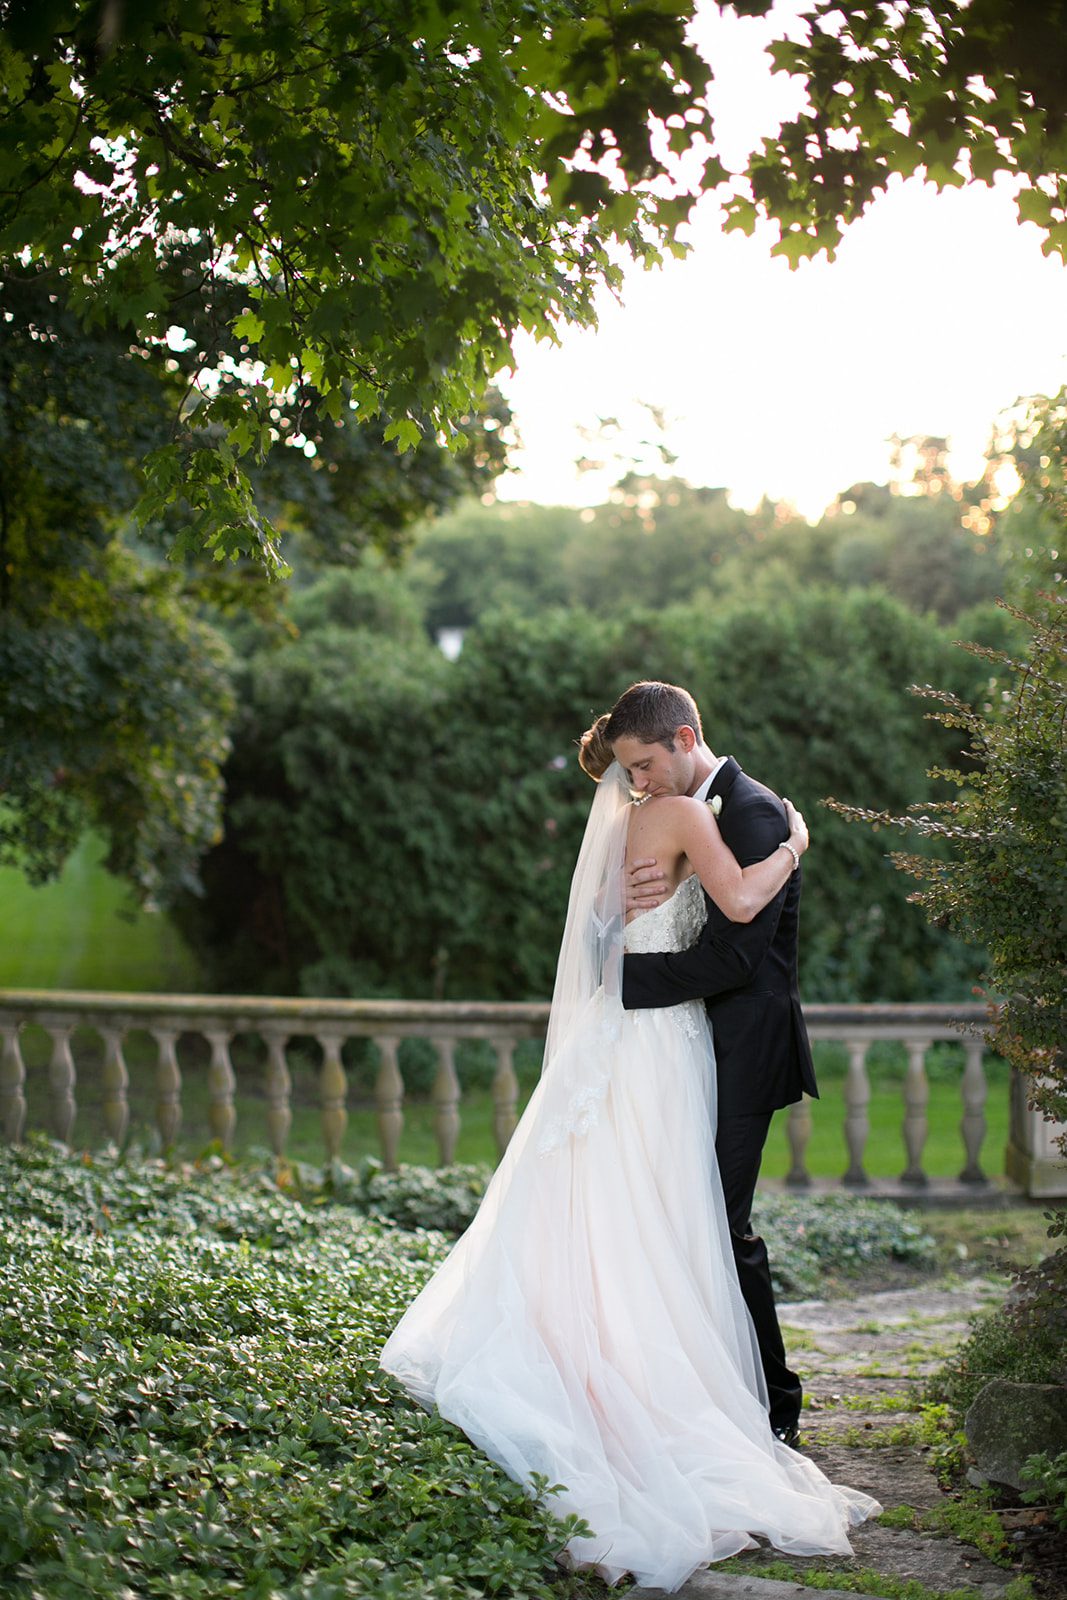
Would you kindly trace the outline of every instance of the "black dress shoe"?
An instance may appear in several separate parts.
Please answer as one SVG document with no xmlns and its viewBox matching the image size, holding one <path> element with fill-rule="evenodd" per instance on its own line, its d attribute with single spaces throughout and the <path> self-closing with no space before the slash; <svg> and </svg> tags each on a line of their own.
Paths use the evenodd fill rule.
<svg viewBox="0 0 1067 1600">
<path fill-rule="evenodd" d="M 783 1424 L 772 1427 L 772 1433 L 779 1442 L 792 1449 L 799 1450 L 800 1441 L 799 1428 L 793 1424 Z"/>
</svg>

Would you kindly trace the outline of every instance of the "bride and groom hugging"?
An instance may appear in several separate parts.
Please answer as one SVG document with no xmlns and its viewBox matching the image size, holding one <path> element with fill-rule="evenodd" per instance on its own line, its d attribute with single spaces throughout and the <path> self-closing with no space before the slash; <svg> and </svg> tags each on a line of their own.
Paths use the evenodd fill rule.
<svg viewBox="0 0 1067 1600">
<path fill-rule="evenodd" d="M 673 684 L 638 683 L 583 735 L 579 760 L 597 785 L 570 891 L 540 1079 L 471 1226 L 408 1309 L 383 1349 L 380 1363 L 422 1404 L 450 1420 L 518 1482 L 554 1486 L 551 1510 L 586 1524 L 568 1540 L 565 1559 L 615 1581 L 629 1571 L 641 1585 L 674 1590 L 697 1568 L 766 1540 L 790 1554 L 850 1553 L 847 1529 L 879 1510 L 868 1496 L 831 1482 L 795 1447 L 802 1389 L 785 1356 L 764 1243 L 752 1230 L 749 1213 L 772 1112 L 816 1090 L 796 979 L 800 871 L 808 831 L 796 810 L 705 745 L 693 697 Z"/>
</svg>

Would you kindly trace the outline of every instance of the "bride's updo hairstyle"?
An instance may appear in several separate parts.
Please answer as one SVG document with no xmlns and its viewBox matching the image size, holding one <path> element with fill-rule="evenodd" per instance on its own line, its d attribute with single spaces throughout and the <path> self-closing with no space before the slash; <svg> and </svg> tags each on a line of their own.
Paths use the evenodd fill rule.
<svg viewBox="0 0 1067 1600">
<path fill-rule="evenodd" d="M 610 719 L 610 713 L 604 713 L 580 737 L 578 758 L 581 768 L 598 783 L 614 759 L 611 747 L 604 736 L 604 731 Z"/>
</svg>

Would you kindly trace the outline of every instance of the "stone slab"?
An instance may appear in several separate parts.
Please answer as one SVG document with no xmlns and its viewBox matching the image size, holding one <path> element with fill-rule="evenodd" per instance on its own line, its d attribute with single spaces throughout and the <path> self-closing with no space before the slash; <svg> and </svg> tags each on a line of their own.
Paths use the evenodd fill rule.
<svg viewBox="0 0 1067 1600">
<path fill-rule="evenodd" d="M 893 1579 L 909 1578 L 936 1592 L 971 1591 L 977 1600 L 1000 1600 L 1013 1575 L 976 1558 L 972 1564 L 948 1547 L 953 1542 L 934 1540 L 900 1530 L 873 1528 L 871 1532 L 880 1535 L 883 1545 L 896 1540 L 895 1549 L 883 1551 L 871 1546 L 858 1554 L 856 1563 L 842 1564 L 842 1576 L 856 1566 L 888 1575 L 887 1595 L 894 1589 Z M 788 1581 L 763 1578 L 755 1575 L 711 1569 L 694 1574 L 674 1595 L 672 1600 L 855 1600 L 856 1590 L 814 1588 Z M 664 1591 L 632 1587 L 626 1594 L 625 1600 L 669 1600 Z"/>
<path fill-rule="evenodd" d="M 1067 1387 L 1057 1384 L 1022 1383 L 996 1378 L 986 1384 L 973 1401 L 966 1415 L 964 1429 L 979 1471 L 992 1481 L 1019 1489 L 1023 1487 L 1022 1469 L 1029 1455 L 1041 1453 L 1056 1454 L 1067 1436 Z"/>
<path fill-rule="evenodd" d="M 795 1600 L 799 1597 L 816 1600 L 856 1600 L 855 1591 L 813 1589 L 792 1583 L 731 1573 L 718 1573 L 711 1571 L 696 1574 L 674 1594 L 673 1600 Z M 633 1588 L 627 1592 L 627 1600 L 671 1600 L 663 1590 Z"/>
<path fill-rule="evenodd" d="M 917 1325 L 929 1326 L 935 1321 L 953 1327 L 964 1327 L 975 1310 L 1003 1299 L 1006 1286 L 1001 1280 L 975 1279 L 947 1290 L 936 1286 L 884 1291 L 833 1301 L 781 1301 L 778 1306 L 779 1321 L 785 1327 L 794 1327 L 816 1332 L 854 1332 L 861 1323 L 876 1323 L 884 1330 Z"/>
</svg>

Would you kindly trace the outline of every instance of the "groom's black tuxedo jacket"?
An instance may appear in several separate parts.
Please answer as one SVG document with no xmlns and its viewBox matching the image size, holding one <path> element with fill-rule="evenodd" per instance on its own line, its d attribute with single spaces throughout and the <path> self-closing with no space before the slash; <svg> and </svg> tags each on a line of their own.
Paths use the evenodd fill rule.
<svg viewBox="0 0 1067 1600">
<path fill-rule="evenodd" d="M 799 1100 L 803 1092 L 818 1094 L 797 985 L 797 956 L 801 871 L 796 870 L 783 890 L 748 924 L 732 923 L 707 895 L 707 920 L 696 945 L 679 953 L 626 954 L 624 962 L 622 997 L 626 1009 L 658 1008 L 697 998 L 704 998 L 716 1045 L 719 1116 L 768 1112 Z M 722 796 L 718 822 L 724 840 L 743 867 L 765 858 L 789 835 L 782 801 L 771 791 L 747 776 L 733 758 L 727 758 L 710 786 L 709 797 Z"/>
</svg>

